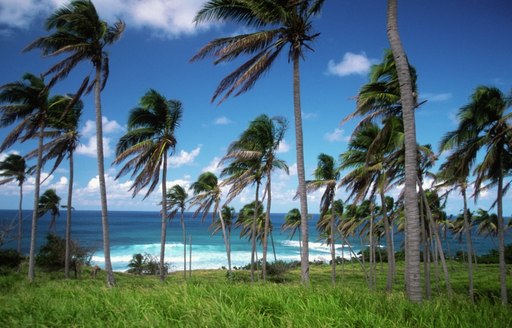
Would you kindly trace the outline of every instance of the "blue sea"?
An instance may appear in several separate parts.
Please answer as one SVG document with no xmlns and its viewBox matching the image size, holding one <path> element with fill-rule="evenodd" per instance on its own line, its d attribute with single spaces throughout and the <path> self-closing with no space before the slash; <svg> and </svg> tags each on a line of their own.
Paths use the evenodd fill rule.
<svg viewBox="0 0 512 328">
<path fill-rule="evenodd" d="M 108 216 L 110 231 L 111 259 L 114 271 L 125 271 L 132 256 L 137 253 L 149 253 L 158 258 L 160 250 L 161 218 L 159 212 L 111 211 Z M 212 236 L 210 231 L 211 217 L 206 218 L 202 223 L 200 218 L 193 218 L 192 213 L 185 213 L 185 220 L 187 236 L 192 236 L 192 269 L 215 269 L 228 266 L 221 232 Z M 72 238 L 82 246 L 91 247 L 95 250 L 91 261 L 103 268 L 104 260 L 100 211 L 73 211 L 72 226 Z M 284 221 L 285 214 L 271 214 L 276 259 L 287 261 L 300 260 L 298 233 L 290 240 L 288 232 L 281 232 L 281 227 Z M 181 226 L 178 217 L 168 224 L 165 261 L 170 264 L 171 271 L 183 270 L 183 246 Z M 232 266 L 242 266 L 250 263 L 251 247 L 249 240 L 239 238 L 239 231 L 235 229 L 231 233 Z M 329 247 L 319 239 L 315 226 L 318 216 L 314 214 L 310 222 L 310 261 L 329 261 L 330 257 Z M 482 254 L 497 247 L 495 239 L 474 236 L 473 242 L 478 254 Z M 28 254 L 29 248 L 31 217 L 32 211 L 24 211 L 22 252 Z M 38 220 L 37 250 L 45 241 L 51 216 L 47 215 Z M 465 242 L 448 236 L 444 249 L 452 253 L 465 248 Z M 17 222 L 17 210 L 0 210 L 0 222 L 3 226 L 12 221 Z M 63 210 L 57 220 L 56 234 L 65 237 L 65 223 L 66 215 Z M 357 237 L 348 239 L 355 253 L 367 246 Z M 337 256 L 352 257 L 349 248 L 337 243 Z M 396 249 L 400 248 L 403 238 L 402 234 L 395 234 Z M 274 253 L 269 239 L 268 260 L 274 262 Z M 1 248 L 16 248 L 16 241 L 10 241 Z M 506 241 L 510 243 L 512 238 L 508 232 Z M 261 245 L 258 250 L 258 258 L 261 258 Z M 187 245 L 187 258 L 190 251 Z M 386 245 L 383 237 L 381 244 Z M 17 235 L 15 230 L 12 236 Z"/>
</svg>

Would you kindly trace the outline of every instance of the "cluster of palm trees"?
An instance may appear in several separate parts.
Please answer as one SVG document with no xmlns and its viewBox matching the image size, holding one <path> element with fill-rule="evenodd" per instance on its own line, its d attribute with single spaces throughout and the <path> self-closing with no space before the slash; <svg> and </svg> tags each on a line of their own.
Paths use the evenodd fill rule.
<svg viewBox="0 0 512 328">
<path fill-rule="evenodd" d="M 420 246 L 428 251 L 430 241 L 436 245 L 434 258 L 444 262 L 436 217 L 441 215 L 433 209 L 435 190 L 424 191 L 422 185 L 436 158 L 430 146 L 416 143 L 414 111 L 419 107 L 415 70 L 409 63 L 399 37 L 396 14 L 397 0 L 388 0 L 387 29 L 391 50 L 386 54 L 382 63 L 373 67 L 369 81 L 358 93 L 356 111 L 346 119 L 358 117 L 360 121 L 353 133 L 347 152 L 340 155 L 339 163 L 330 155 L 320 154 L 313 181 L 305 179 L 300 90 L 300 61 L 318 35 L 313 28 L 313 18 L 321 12 L 324 0 L 282 1 L 213 0 L 205 3 L 194 19 L 196 23 L 211 21 L 232 21 L 243 25 L 253 32 L 215 39 L 205 45 L 190 61 L 196 61 L 212 55 L 215 64 L 227 62 L 248 54 L 250 58 L 221 81 L 212 98 L 220 102 L 249 90 L 263 74 L 269 70 L 281 52 L 286 51 L 293 68 L 293 107 L 298 179 L 297 196 L 301 207 L 288 213 L 284 229 L 300 230 L 301 276 L 304 284 L 309 285 L 309 245 L 307 193 L 323 189 L 318 226 L 331 248 L 332 282 L 336 281 L 336 239 L 346 240 L 364 218 L 369 218 L 366 230 L 369 237 L 371 262 L 374 263 L 375 239 L 385 236 L 389 262 L 387 290 L 391 290 L 394 275 L 393 222 L 396 213 L 403 212 L 405 237 L 406 273 L 406 291 L 411 300 L 420 301 L 422 297 L 420 274 Z M 65 56 L 40 76 L 26 74 L 23 79 L 0 87 L 0 127 L 17 124 L 0 146 L 0 153 L 16 143 L 37 138 L 37 148 L 25 157 L 37 159 L 34 167 L 35 183 L 28 279 L 34 280 L 34 257 L 42 168 L 47 161 L 55 160 L 52 172 L 67 158 L 70 166 L 66 238 L 69 246 L 73 187 L 73 153 L 79 142 L 78 124 L 82 109 L 81 96 L 94 91 L 96 121 L 98 170 L 107 284 L 112 287 L 115 283 L 111 265 L 103 151 L 101 93 L 108 79 L 109 57 L 105 49 L 119 39 L 126 26 L 121 20 L 111 26 L 101 19 L 91 0 L 75 0 L 52 13 L 45 23 L 50 34 L 35 40 L 25 50 L 41 49 L 43 56 Z M 227 205 L 245 189 L 254 186 L 256 200 L 240 211 L 237 223 L 252 244 L 251 275 L 253 282 L 257 239 L 263 244 L 262 276 L 265 280 L 271 208 L 272 172 L 279 169 L 288 172 L 287 164 L 278 158 L 278 149 L 288 124 L 282 117 L 258 116 L 229 148 L 223 160 L 222 181 L 212 172 L 204 172 L 190 188 L 194 195 L 190 199 L 182 186 L 167 187 L 167 162 L 178 144 L 175 133 L 180 124 L 183 109 L 180 101 L 169 99 L 152 89 L 141 98 L 139 106 L 130 112 L 127 133 L 117 142 L 115 164 L 123 165 L 116 178 L 131 172 L 133 196 L 143 191 L 146 197 L 161 185 L 161 225 L 160 278 L 164 279 L 166 231 L 167 220 L 180 213 L 184 246 L 187 238 L 183 215 L 187 205 L 195 207 L 195 216 L 213 214 L 214 231 L 222 231 L 230 271 L 230 236 L 234 213 Z M 512 101 L 495 88 L 479 86 L 468 105 L 459 112 L 459 127 L 445 136 L 441 143 L 441 151 L 450 152 L 436 177 L 437 188 L 459 188 L 464 198 L 464 230 L 467 234 L 468 254 L 472 254 L 466 195 L 469 186 L 474 186 L 474 198 L 483 190 L 496 186 L 497 226 L 503 303 L 507 301 L 505 282 L 503 196 L 508 187 L 504 180 L 511 170 L 510 130 L 508 109 Z M 92 76 L 86 76 L 74 94 L 50 97 L 51 87 L 65 78 L 80 62 L 90 62 L 94 68 Z M 9 158 L 2 163 L 3 182 L 16 180 L 21 188 L 28 172 L 22 156 Z M 335 199 L 339 187 L 346 188 L 353 203 L 345 206 Z M 405 186 L 397 206 L 389 196 L 390 189 L 399 185 Z M 224 187 L 228 189 L 225 199 L 221 193 Z M 370 269 L 369 283 L 375 279 Z M 471 185 L 469 180 L 473 175 L 477 178 Z M 483 161 L 476 162 L 483 151 Z M 471 256 L 469 258 L 471 282 Z"/>
</svg>

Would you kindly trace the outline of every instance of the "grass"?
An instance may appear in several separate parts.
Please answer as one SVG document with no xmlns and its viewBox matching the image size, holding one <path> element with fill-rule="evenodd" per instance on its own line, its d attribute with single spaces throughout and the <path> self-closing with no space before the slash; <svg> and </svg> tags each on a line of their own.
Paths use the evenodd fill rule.
<svg viewBox="0 0 512 328">
<path fill-rule="evenodd" d="M 194 271 L 191 279 L 184 281 L 181 273 L 171 274 L 163 284 L 155 277 L 141 277 L 116 272 L 117 288 L 106 289 L 104 272 L 96 279 L 91 279 L 85 272 L 81 279 L 62 279 L 62 273 L 39 273 L 35 283 L 29 284 L 23 272 L 0 276 L 0 327 L 437 327 L 512 327 L 512 308 L 500 306 L 498 300 L 497 266 L 493 265 L 479 265 L 475 284 L 480 296 L 476 304 L 469 302 L 466 296 L 466 277 L 463 264 L 452 263 L 452 284 L 457 294 L 450 300 L 443 292 L 443 285 L 433 299 L 419 304 L 410 303 L 402 292 L 401 273 L 397 274 L 398 283 L 394 292 L 390 294 L 382 292 L 385 281 L 385 267 L 379 268 L 378 286 L 380 291 L 369 293 L 359 268 L 355 265 L 346 265 L 342 271 L 339 267 L 336 289 L 330 285 L 329 267 L 324 265 L 311 265 L 312 287 L 306 288 L 299 284 L 300 270 L 293 270 L 285 274 L 285 283 L 247 283 L 227 280 L 225 270 Z M 248 272 L 238 270 L 237 276 L 249 276 Z"/>
</svg>

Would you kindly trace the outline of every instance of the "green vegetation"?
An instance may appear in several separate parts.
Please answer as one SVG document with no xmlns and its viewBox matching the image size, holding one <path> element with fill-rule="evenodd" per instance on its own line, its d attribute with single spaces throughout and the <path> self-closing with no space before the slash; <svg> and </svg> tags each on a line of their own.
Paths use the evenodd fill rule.
<svg viewBox="0 0 512 328">
<path fill-rule="evenodd" d="M 0 327 L 46 326 L 59 327 L 162 327 L 166 326 L 181 327 L 407 327 L 512 327 L 512 312 L 510 307 L 499 306 L 499 280 L 487 278 L 498 274 L 498 265 L 478 265 L 475 280 L 477 303 L 473 305 L 466 296 L 466 272 L 462 263 L 450 262 L 453 274 L 453 285 L 456 295 L 451 299 L 441 293 L 432 300 L 417 304 L 409 302 L 404 293 L 395 289 L 394 293 L 369 292 L 358 264 L 346 264 L 339 268 L 337 286 L 332 288 L 329 265 L 311 265 L 312 288 L 306 288 L 300 285 L 300 269 L 293 269 L 283 273 L 287 282 L 278 284 L 268 283 L 258 283 L 252 284 L 226 279 L 226 270 L 194 271 L 193 276 L 185 282 L 179 272 L 171 275 L 162 283 L 157 276 L 141 276 L 115 272 L 118 288 L 106 288 L 104 284 L 106 273 L 102 271 L 97 279 L 90 278 L 88 272 L 91 268 L 85 268 L 81 279 L 63 279 L 61 273 L 40 273 L 36 283 L 28 283 L 23 272 L 0 276 Z M 386 281 L 386 268 L 378 266 L 377 289 L 383 291 Z M 403 262 L 397 262 L 397 280 L 403 279 Z M 239 274 L 249 279 L 250 272 L 246 270 L 235 270 L 235 277 Z"/>
</svg>

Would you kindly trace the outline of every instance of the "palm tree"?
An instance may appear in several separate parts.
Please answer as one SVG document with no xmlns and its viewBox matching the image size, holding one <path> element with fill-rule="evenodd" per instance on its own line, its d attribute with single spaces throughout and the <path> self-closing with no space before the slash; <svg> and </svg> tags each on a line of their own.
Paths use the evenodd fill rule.
<svg viewBox="0 0 512 328">
<path fill-rule="evenodd" d="M 388 0 L 387 15 L 387 33 L 393 55 L 395 61 L 399 84 L 404 130 L 405 162 L 404 204 L 406 220 L 406 237 L 407 241 L 406 256 L 406 286 L 408 298 L 413 301 L 418 302 L 422 301 L 422 292 L 420 274 L 420 234 L 419 219 L 418 196 L 416 191 L 417 175 L 417 148 L 414 111 L 416 104 L 414 93 L 414 83 L 411 76 L 408 60 L 399 35 L 397 19 L 397 0 Z"/>
<path fill-rule="evenodd" d="M 160 280 L 165 280 L 165 248 L 167 224 L 167 190 L 166 186 L 167 176 L 167 159 L 169 152 L 175 149 L 177 142 L 175 131 L 181 122 L 182 114 L 182 107 L 181 102 L 174 100 L 169 100 L 154 90 L 150 90 L 140 99 L 140 106 L 135 108 L 130 112 L 128 122 L 128 131 L 118 142 L 116 148 L 116 158 L 112 164 L 118 164 L 127 161 L 117 175 L 116 179 L 130 171 L 135 179 L 130 189 L 133 190 L 133 197 L 139 193 L 143 188 L 148 187 L 144 198 L 148 197 L 157 186 L 160 180 L 160 170 L 162 171 L 161 194 L 161 239 L 160 262 Z"/>
<path fill-rule="evenodd" d="M 57 194 L 55 189 L 48 189 L 40 196 L 39 201 L 38 213 L 38 217 L 43 217 L 48 211 L 51 215 L 51 220 L 49 226 L 49 231 L 52 231 L 53 234 L 55 234 L 55 228 L 56 220 L 57 216 L 60 216 L 60 210 L 59 210 L 61 198 Z"/>
<path fill-rule="evenodd" d="M 476 180 L 475 185 L 475 200 L 481 191 L 493 187 L 497 187 L 497 195 L 495 203 L 497 207 L 498 227 L 498 248 L 500 263 L 500 273 L 501 299 L 503 304 L 507 304 L 506 272 L 504 232 L 505 228 L 503 216 L 503 194 L 508 189 L 504 187 L 504 176 L 512 170 L 512 154 L 509 148 L 511 137 L 511 128 L 507 119 L 510 114 L 506 114 L 507 108 L 511 105 L 512 101 L 497 88 L 484 86 L 478 86 L 471 96 L 470 102 L 459 110 L 458 116 L 459 122 L 457 129 L 448 133 L 443 139 L 447 148 L 460 149 L 463 153 L 466 162 L 472 165 L 475 161 L 480 151 L 484 150 L 483 160 L 475 167 Z M 486 186 L 482 184 L 488 182 Z"/>
<path fill-rule="evenodd" d="M 331 212 L 329 216 L 329 227 L 321 226 L 323 227 L 322 231 L 327 231 L 329 235 L 328 238 L 328 244 L 330 244 L 332 270 L 331 277 L 333 287 L 335 286 L 336 276 L 336 262 L 335 241 L 334 237 L 335 231 L 335 216 L 333 203 L 335 198 L 336 188 L 340 176 L 339 167 L 337 166 L 333 157 L 322 152 L 318 157 L 318 161 L 317 166 L 314 172 L 314 180 L 306 181 L 306 184 L 308 193 L 316 191 L 322 188 L 325 188 L 320 201 L 320 217 L 319 224 L 327 215 L 330 208 Z"/>
<path fill-rule="evenodd" d="M 0 121 L 0 127 L 5 127 L 19 121 L 18 125 L 8 134 L 0 146 L 0 153 L 18 141 L 24 142 L 37 135 L 38 139 L 37 144 L 37 163 L 35 167 L 34 203 L 31 227 L 31 236 L 29 256 L 29 260 L 28 279 L 32 282 L 35 277 L 35 253 L 39 199 L 41 178 L 42 162 L 43 135 L 49 103 L 48 99 L 49 95 L 48 89 L 43 80 L 27 72 L 21 81 L 6 84 L 0 87 L 0 110 L 1 114 Z"/>
<path fill-rule="evenodd" d="M 71 262 L 71 224 L 72 200 L 74 177 L 74 153 L 79 144 L 79 136 L 78 127 L 83 108 L 83 104 L 81 100 L 76 101 L 72 95 L 64 96 L 58 95 L 50 98 L 50 104 L 47 116 L 47 129 L 44 133 L 45 137 L 51 140 L 43 145 L 43 153 L 42 164 L 46 163 L 48 160 L 55 159 L 53 166 L 49 174 L 52 174 L 67 156 L 69 163 L 69 178 L 66 211 L 66 237 L 65 266 L 65 277 L 69 279 L 69 274 Z M 37 150 L 28 153 L 26 157 L 31 158 L 37 156 Z"/>
<path fill-rule="evenodd" d="M 221 102 L 235 92 L 235 96 L 245 92 L 251 88 L 263 73 L 269 70 L 282 50 L 288 45 L 288 58 L 293 64 L 293 92 L 298 181 L 298 192 L 300 197 L 302 238 L 304 243 L 301 261 L 302 280 L 305 285 L 309 284 L 309 250 L 308 246 L 307 201 L 305 178 L 302 125 L 300 93 L 300 60 L 304 55 L 306 49 L 311 49 L 310 43 L 320 34 L 311 32 L 313 28 L 312 20 L 319 13 L 325 0 L 284 1 L 267 1 L 263 2 L 255 0 L 213 0 L 207 2 L 194 18 L 196 23 L 211 21 L 231 21 L 244 24 L 250 29 L 255 28 L 256 32 L 216 39 L 210 42 L 193 57 L 192 62 L 210 55 L 216 57 L 215 64 L 231 61 L 243 54 L 254 55 L 232 73 L 222 80 L 214 94 L 212 101 L 222 95 Z"/>
<path fill-rule="evenodd" d="M 293 239 L 294 235 L 295 235 L 296 231 L 300 229 L 301 219 L 300 210 L 297 208 L 293 208 L 285 215 L 285 219 L 281 229 L 283 232 L 289 230 L 290 230 L 289 237 L 291 239 Z M 299 252 L 301 255 L 302 249 L 302 245 L 300 236 L 300 232 L 298 235 L 299 239 Z"/>
<path fill-rule="evenodd" d="M 231 253 L 231 233 L 236 221 L 237 215 L 234 208 L 229 206 L 224 205 L 221 210 L 221 214 L 224 221 L 225 227 L 226 229 L 227 241 L 229 245 L 229 250 Z M 219 218 L 212 223 L 209 228 L 211 231 L 212 235 L 214 235 L 220 231 L 222 231 L 222 222 Z M 231 259 L 231 254 L 229 256 Z"/>
<path fill-rule="evenodd" d="M 228 168 L 224 171 L 224 175 L 231 174 L 230 178 L 226 182 L 226 184 L 233 184 L 231 195 L 239 193 L 240 179 L 240 175 L 245 175 L 252 178 L 241 180 L 247 182 L 244 187 L 250 183 L 254 183 L 254 177 L 257 177 L 261 182 L 261 176 L 266 178 L 265 194 L 267 198 L 267 203 L 265 224 L 263 240 L 262 273 L 262 277 L 265 282 L 266 277 L 267 247 L 268 234 L 270 223 L 271 201 L 271 180 L 272 172 L 276 169 L 281 169 L 288 173 L 288 167 L 284 161 L 280 160 L 277 156 L 278 148 L 283 139 L 287 124 L 286 120 L 281 117 L 270 118 L 266 115 L 260 115 L 250 123 L 248 128 L 243 132 L 239 139 L 231 144 L 223 161 L 230 161 Z"/>
<path fill-rule="evenodd" d="M 15 181 L 18 183 L 19 189 L 18 223 L 17 249 L 18 253 L 21 253 L 22 231 L 22 226 L 23 218 L 22 214 L 23 194 L 23 185 L 28 175 L 28 172 L 25 160 L 22 156 L 15 154 L 10 154 L 2 161 L 0 161 L 0 177 L 4 178 L 0 181 L 0 185 Z"/>
<path fill-rule="evenodd" d="M 215 174 L 211 172 L 203 172 L 198 178 L 190 187 L 194 195 L 190 202 L 191 206 L 198 206 L 194 214 L 194 218 L 201 213 L 203 222 L 213 205 L 212 222 L 215 222 L 216 215 L 219 215 L 226 251 L 228 264 L 228 275 L 231 276 L 231 267 L 230 246 L 227 237 L 226 225 L 221 210 L 220 203 L 222 194 L 221 187 Z"/>
<path fill-rule="evenodd" d="M 94 68 L 95 74 L 93 80 L 89 82 L 89 76 L 85 77 L 74 99 L 80 98 L 84 91 L 91 92 L 94 88 L 95 98 L 95 108 L 98 170 L 100 195 L 102 216 L 103 244 L 105 259 L 105 269 L 107 273 L 107 286 L 115 286 L 110 255 L 110 250 L 106 188 L 105 181 L 103 143 L 101 98 L 101 91 L 105 87 L 109 73 L 109 55 L 104 49 L 118 40 L 125 29 L 125 22 L 119 21 L 112 26 L 101 20 L 92 1 L 88 0 L 73 0 L 69 4 L 58 9 L 46 20 L 46 27 L 47 31 L 54 30 L 53 34 L 38 38 L 26 47 L 24 51 L 40 48 L 44 56 L 59 56 L 69 54 L 65 58 L 59 61 L 48 70 L 44 75 L 53 75 L 48 87 L 52 86 L 58 81 L 65 78 L 80 62 L 90 61 Z"/>
<path fill-rule="evenodd" d="M 181 185 L 174 185 L 171 189 L 167 191 L 167 210 L 169 219 L 173 219 L 179 211 L 180 213 L 180 221 L 182 229 L 183 240 L 184 250 L 184 255 L 183 259 L 184 263 L 184 279 L 186 279 L 186 245 L 187 243 L 186 238 L 186 234 L 184 218 L 184 213 L 187 203 L 188 195 L 185 190 Z"/>
</svg>

